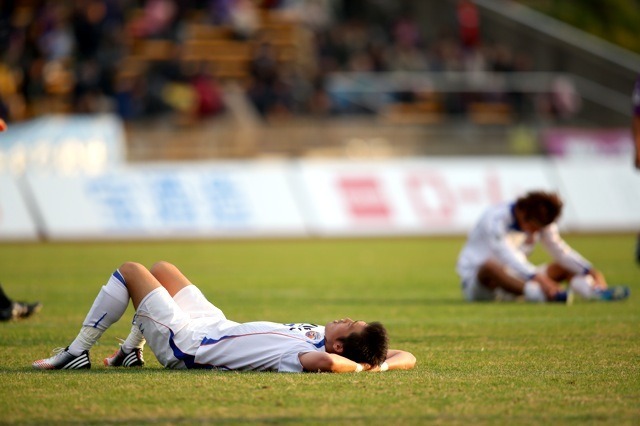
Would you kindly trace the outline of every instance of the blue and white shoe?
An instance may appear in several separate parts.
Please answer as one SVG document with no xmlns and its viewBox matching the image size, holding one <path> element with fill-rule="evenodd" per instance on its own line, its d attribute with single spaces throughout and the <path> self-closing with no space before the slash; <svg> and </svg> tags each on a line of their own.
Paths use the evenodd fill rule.
<svg viewBox="0 0 640 426">
<path fill-rule="evenodd" d="M 606 289 L 597 291 L 595 297 L 596 300 L 609 301 L 617 301 L 624 300 L 628 298 L 630 294 L 630 290 L 628 286 L 620 285 L 610 286 Z"/>
<path fill-rule="evenodd" d="M 35 361 L 32 365 L 34 369 L 45 370 L 81 369 L 91 369 L 91 364 L 88 350 L 86 350 L 77 356 L 68 352 L 68 347 L 66 348 L 57 348 L 52 352 L 56 353 L 52 357 Z"/>
</svg>

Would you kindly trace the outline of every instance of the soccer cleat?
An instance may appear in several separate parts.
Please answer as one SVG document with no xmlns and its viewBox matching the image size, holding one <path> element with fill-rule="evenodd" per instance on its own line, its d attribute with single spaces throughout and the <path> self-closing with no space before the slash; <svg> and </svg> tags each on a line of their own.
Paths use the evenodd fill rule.
<svg viewBox="0 0 640 426">
<path fill-rule="evenodd" d="M 609 286 L 608 288 L 596 291 L 595 298 L 596 300 L 611 301 L 617 301 L 624 300 L 628 298 L 630 294 L 630 290 L 628 286 L 620 285 L 615 286 Z"/>
<path fill-rule="evenodd" d="M 68 352 L 68 347 L 66 348 L 58 348 L 53 351 L 55 355 L 49 358 L 36 361 L 32 364 L 33 368 L 41 370 L 84 369 L 91 369 L 91 364 L 88 350 L 86 350 L 77 356 L 73 355 Z"/>
<path fill-rule="evenodd" d="M 122 346 L 119 349 L 115 351 L 113 355 L 104 359 L 104 365 L 107 366 L 116 367 L 120 366 L 125 367 L 143 367 L 145 363 L 143 356 L 143 348 L 135 348 L 128 354 L 123 351 Z"/>
<path fill-rule="evenodd" d="M 560 291 L 556 293 L 554 297 L 551 301 L 553 302 L 557 302 L 561 303 L 568 304 L 569 298 L 569 292 L 567 291 Z"/>
<path fill-rule="evenodd" d="M 26 318 L 40 311 L 43 305 L 39 302 L 28 303 L 22 302 L 11 302 L 10 306 L 6 308 L 0 309 L 0 321 L 6 321 L 19 319 Z"/>
</svg>

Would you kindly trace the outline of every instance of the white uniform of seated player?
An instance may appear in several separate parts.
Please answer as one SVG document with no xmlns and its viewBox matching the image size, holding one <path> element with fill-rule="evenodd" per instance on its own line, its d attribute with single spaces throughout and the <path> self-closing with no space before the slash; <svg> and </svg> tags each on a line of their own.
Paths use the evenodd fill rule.
<svg viewBox="0 0 640 426">
<path fill-rule="evenodd" d="M 227 319 L 221 310 L 208 301 L 197 287 L 192 284 L 173 264 L 159 261 L 149 270 L 137 263 L 127 262 L 115 271 L 96 298 L 76 339 L 66 348 L 49 358 L 34 362 L 33 367 L 39 369 L 68 369 L 91 368 L 89 351 L 107 328 L 121 317 L 131 299 L 136 310 L 133 326 L 129 335 L 113 356 L 103 360 L 106 366 L 143 366 L 142 349 L 146 341 L 160 363 L 167 368 L 209 368 L 246 371 L 311 372 L 324 371 L 329 372 L 378 371 L 413 368 L 416 360 L 413 355 L 405 351 L 389 349 L 386 331 L 380 323 L 367 323 L 347 318 L 333 321 L 323 326 L 312 324 L 261 322 L 238 323 Z"/>
<path fill-rule="evenodd" d="M 588 261 L 568 245 L 560 236 L 556 222 L 562 212 L 562 202 L 556 194 L 534 191 L 512 202 L 492 206 L 486 210 L 470 233 L 458 259 L 456 269 L 461 280 L 463 295 L 467 301 L 483 301 L 517 297 L 523 295 L 526 300 L 534 302 L 557 301 L 566 301 L 566 294 L 560 283 L 567 282 L 573 292 L 588 299 L 626 298 L 609 294 L 604 276 Z M 551 263 L 537 266 L 531 263 L 528 258 L 539 241 L 553 259 Z"/>
</svg>

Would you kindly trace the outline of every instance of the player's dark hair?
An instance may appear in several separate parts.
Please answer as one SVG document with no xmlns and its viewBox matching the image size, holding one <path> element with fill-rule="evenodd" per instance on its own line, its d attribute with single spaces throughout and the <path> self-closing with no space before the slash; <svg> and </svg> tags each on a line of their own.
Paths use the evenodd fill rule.
<svg viewBox="0 0 640 426">
<path fill-rule="evenodd" d="M 371 322 L 360 332 L 353 332 L 344 338 L 340 339 L 343 344 L 343 353 L 340 355 L 359 363 L 367 363 L 373 367 L 381 365 L 386 359 L 388 348 L 388 336 L 385 328 L 380 322 Z"/>
<path fill-rule="evenodd" d="M 524 215 L 525 220 L 531 221 L 535 221 L 541 225 L 546 226 L 555 221 L 561 215 L 563 204 L 557 193 L 550 193 L 542 191 L 533 191 L 528 193 L 524 196 L 517 199 L 516 204 L 516 208 L 521 211 Z"/>
</svg>

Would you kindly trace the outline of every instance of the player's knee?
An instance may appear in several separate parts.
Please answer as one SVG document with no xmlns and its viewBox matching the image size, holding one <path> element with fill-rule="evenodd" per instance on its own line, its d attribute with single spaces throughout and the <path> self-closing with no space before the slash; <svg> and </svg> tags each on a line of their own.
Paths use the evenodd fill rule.
<svg viewBox="0 0 640 426">
<path fill-rule="evenodd" d="M 482 282 L 486 281 L 490 281 L 497 273 L 498 268 L 499 270 L 499 266 L 496 262 L 488 261 L 481 265 L 481 266 L 478 270 L 477 275 L 478 279 Z"/>
<path fill-rule="evenodd" d="M 124 277 L 126 282 L 133 281 L 134 278 L 139 275 L 144 271 L 146 271 L 145 267 L 139 263 L 135 262 L 124 262 L 118 269 L 123 277 Z"/>
<path fill-rule="evenodd" d="M 175 267 L 170 263 L 165 261 L 159 261 L 155 263 L 154 263 L 150 269 L 151 274 L 155 277 L 157 278 L 160 276 L 164 275 L 172 269 Z"/>
</svg>

